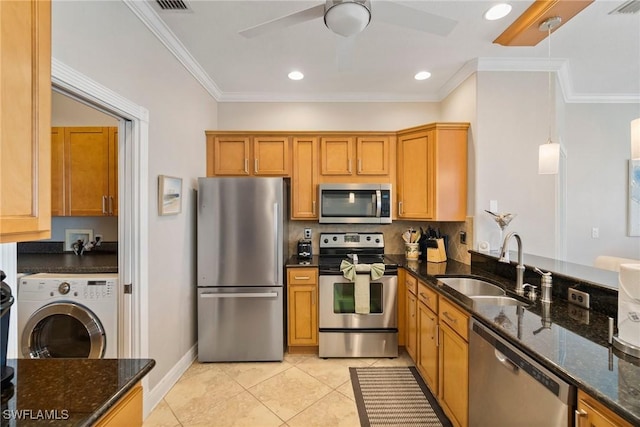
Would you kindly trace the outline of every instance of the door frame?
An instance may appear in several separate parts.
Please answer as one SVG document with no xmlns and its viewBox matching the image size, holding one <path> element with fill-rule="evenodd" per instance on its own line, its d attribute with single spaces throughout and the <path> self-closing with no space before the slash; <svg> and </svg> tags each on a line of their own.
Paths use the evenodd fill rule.
<svg viewBox="0 0 640 427">
<path fill-rule="evenodd" d="M 148 179 L 148 153 L 149 113 L 147 109 L 140 106 L 56 59 L 52 57 L 52 89 L 87 105 L 119 119 L 118 180 L 119 184 L 118 199 L 119 212 L 118 223 L 118 269 L 119 283 L 133 285 L 131 294 L 119 293 L 119 357 L 128 358 L 149 358 L 148 259 L 148 204 L 147 204 L 149 188 Z M 149 377 L 144 377 L 143 384 L 147 382 Z"/>
</svg>

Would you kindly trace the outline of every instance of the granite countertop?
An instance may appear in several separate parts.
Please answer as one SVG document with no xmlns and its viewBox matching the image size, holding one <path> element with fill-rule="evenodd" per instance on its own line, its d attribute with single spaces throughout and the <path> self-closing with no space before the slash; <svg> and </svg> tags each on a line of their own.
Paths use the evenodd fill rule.
<svg viewBox="0 0 640 427">
<path fill-rule="evenodd" d="M 2 425 L 21 427 L 32 426 L 81 427 L 93 425 L 104 414 L 154 367 L 155 363 L 154 359 L 10 359 L 7 364 L 14 369 L 15 375 L 11 386 L 2 388 Z"/>
<path fill-rule="evenodd" d="M 482 261 L 479 266 L 463 264 L 452 259 L 439 264 L 421 261 L 407 261 L 403 255 L 384 255 L 415 275 L 438 292 L 459 304 L 470 312 L 473 317 L 489 327 L 567 381 L 588 393 L 634 425 L 640 425 L 640 360 L 629 357 L 608 345 L 608 315 L 596 310 L 585 310 L 557 297 L 554 289 L 553 301 L 546 313 L 539 299 L 535 303 L 525 300 L 529 305 L 518 313 L 516 306 L 474 305 L 471 299 L 438 281 L 440 276 L 478 276 L 501 285 L 510 296 L 515 296 L 515 281 L 486 270 Z M 294 256 L 287 262 L 287 267 L 318 266 L 318 260 L 315 256 L 310 260 L 299 260 Z M 565 264 L 555 265 L 554 272 L 569 275 Z M 539 268 L 552 270 L 546 263 Z M 529 262 L 537 260 L 532 257 Z M 584 283 L 585 277 L 579 281 Z"/>
<path fill-rule="evenodd" d="M 96 273 L 118 273 L 118 257 L 117 253 L 105 252 L 101 253 L 97 251 L 86 253 L 81 256 L 76 255 L 72 253 L 19 253 L 17 263 L 17 273 L 66 273 L 73 274 Z"/>
</svg>

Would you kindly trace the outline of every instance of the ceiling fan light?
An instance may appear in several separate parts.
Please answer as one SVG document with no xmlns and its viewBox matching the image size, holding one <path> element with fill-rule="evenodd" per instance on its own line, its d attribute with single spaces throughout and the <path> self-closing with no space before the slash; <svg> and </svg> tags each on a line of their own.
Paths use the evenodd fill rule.
<svg viewBox="0 0 640 427">
<path fill-rule="evenodd" d="M 512 8 L 510 4 L 505 3 L 501 3 L 491 7 L 484 15 L 484 19 L 491 21 L 500 19 L 506 16 L 511 12 Z"/>
<path fill-rule="evenodd" d="M 324 17 L 325 25 L 335 33 L 345 37 L 349 37 L 358 34 L 369 24 L 371 16 L 370 10 L 363 2 L 349 1 L 345 1 L 338 3 L 332 1 L 327 3 L 327 8 Z"/>
<path fill-rule="evenodd" d="M 425 80 L 431 77 L 431 73 L 427 71 L 421 71 L 417 73 L 414 75 L 415 80 Z"/>
</svg>

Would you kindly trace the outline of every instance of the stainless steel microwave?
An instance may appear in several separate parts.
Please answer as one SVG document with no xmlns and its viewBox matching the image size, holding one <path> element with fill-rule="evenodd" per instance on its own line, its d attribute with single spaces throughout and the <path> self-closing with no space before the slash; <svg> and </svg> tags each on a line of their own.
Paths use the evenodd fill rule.
<svg viewBox="0 0 640 427">
<path fill-rule="evenodd" d="M 392 222 L 392 207 L 391 184 L 371 184 L 367 183 L 347 184 L 335 184 L 327 183 L 319 185 L 319 223 L 352 223 L 387 224 Z"/>
</svg>

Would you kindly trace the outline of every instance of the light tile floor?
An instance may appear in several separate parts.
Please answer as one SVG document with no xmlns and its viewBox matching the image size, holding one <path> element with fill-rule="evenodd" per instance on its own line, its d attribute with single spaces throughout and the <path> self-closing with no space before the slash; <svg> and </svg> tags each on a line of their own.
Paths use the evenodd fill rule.
<svg viewBox="0 0 640 427">
<path fill-rule="evenodd" d="M 143 427 L 205 426 L 209 427 L 226 426 L 268 427 L 273 426 L 309 427 L 318 426 L 360 427 L 360 425 L 348 368 L 364 366 L 412 366 L 413 362 L 405 352 L 397 358 L 367 359 L 356 358 L 342 359 L 322 359 L 314 355 L 299 355 L 285 354 L 284 362 L 246 363 L 202 363 L 194 362 L 144 422 Z"/>
</svg>

